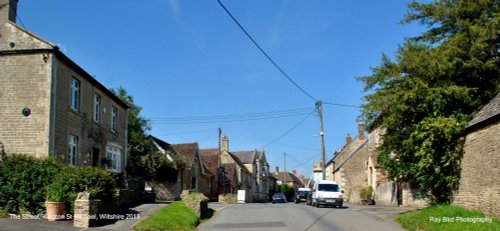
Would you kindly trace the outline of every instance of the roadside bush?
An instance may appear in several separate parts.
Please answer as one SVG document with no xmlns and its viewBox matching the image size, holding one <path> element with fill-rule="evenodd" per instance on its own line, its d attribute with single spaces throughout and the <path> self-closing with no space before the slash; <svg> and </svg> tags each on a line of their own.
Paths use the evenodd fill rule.
<svg viewBox="0 0 500 231">
<path fill-rule="evenodd" d="M 33 214 L 39 214 L 45 211 L 43 203 L 47 194 L 45 188 L 65 166 L 53 158 L 39 159 L 25 155 L 17 154 L 15 155 L 10 155 L 7 159 L 0 163 L 0 183 L 1 187 L 0 194 L 0 205 L 6 212 L 13 213 L 17 213 L 21 210 L 26 210 Z"/>
<path fill-rule="evenodd" d="M 288 201 L 291 201 L 293 199 L 294 195 L 294 193 L 295 193 L 293 188 L 285 184 L 282 184 L 280 187 L 280 192 L 285 194 L 283 195 L 287 196 L 286 197 Z"/>
<path fill-rule="evenodd" d="M 69 208 L 68 212 L 73 212 L 74 208 L 74 202 L 78 193 L 84 191 L 89 193 L 91 199 L 112 199 L 114 191 L 117 187 L 115 176 L 115 174 L 99 169 L 91 167 L 65 167 L 65 171 L 61 174 L 57 175 L 53 183 L 51 184 L 59 185 L 64 191 L 64 195 L 61 202 L 65 202 L 67 208 Z"/>
<path fill-rule="evenodd" d="M 86 191 L 90 193 L 91 198 L 106 199 L 112 198 L 114 190 L 117 188 L 116 180 L 118 177 L 114 174 L 100 169 L 89 167 L 70 167 L 53 158 L 40 159 L 25 155 L 17 154 L 9 156 L 5 161 L 0 162 L 0 205 L 6 213 L 19 213 L 22 211 L 26 211 L 32 214 L 41 214 L 45 212 L 44 203 L 46 199 L 61 200 L 60 202 L 65 202 L 69 212 L 73 210 L 74 201 L 78 192 Z"/>
<path fill-rule="evenodd" d="M 373 190 L 372 186 L 368 186 L 368 187 L 361 189 L 360 194 L 361 199 L 367 200 L 372 198 Z"/>
</svg>

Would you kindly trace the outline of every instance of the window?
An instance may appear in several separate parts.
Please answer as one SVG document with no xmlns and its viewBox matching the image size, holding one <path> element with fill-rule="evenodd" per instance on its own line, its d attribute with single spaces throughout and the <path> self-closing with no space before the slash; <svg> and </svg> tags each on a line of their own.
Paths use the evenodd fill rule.
<svg viewBox="0 0 500 231">
<path fill-rule="evenodd" d="M 116 107 L 113 106 L 112 108 L 111 117 L 111 130 L 114 132 L 118 131 L 117 130 L 118 111 Z"/>
<path fill-rule="evenodd" d="M 121 149 L 118 148 L 113 146 L 107 146 L 106 151 L 106 169 L 112 171 L 117 172 L 121 172 Z"/>
<path fill-rule="evenodd" d="M 78 137 L 73 135 L 71 135 L 69 136 L 68 145 L 68 165 L 72 166 L 76 166 L 76 159 L 78 143 Z"/>
<path fill-rule="evenodd" d="M 80 95 L 80 82 L 76 79 L 73 77 L 72 76 L 70 83 L 70 108 L 76 111 L 78 111 L 79 110 L 80 102 L 79 103 Z"/>
<path fill-rule="evenodd" d="M 100 122 L 100 109 L 101 99 L 100 95 L 96 94 L 94 96 L 94 114 L 93 118 L 95 122 Z"/>
</svg>

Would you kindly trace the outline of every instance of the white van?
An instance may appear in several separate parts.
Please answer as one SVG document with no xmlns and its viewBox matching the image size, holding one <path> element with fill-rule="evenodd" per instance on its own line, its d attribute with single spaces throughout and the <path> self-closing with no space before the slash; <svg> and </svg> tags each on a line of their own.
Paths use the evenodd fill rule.
<svg viewBox="0 0 500 231">
<path fill-rule="evenodd" d="M 343 201 L 343 191 L 340 187 L 336 181 L 320 180 L 314 184 L 314 189 L 312 197 L 312 205 L 316 207 L 327 206 L 342 207 Z"/>
</svg>

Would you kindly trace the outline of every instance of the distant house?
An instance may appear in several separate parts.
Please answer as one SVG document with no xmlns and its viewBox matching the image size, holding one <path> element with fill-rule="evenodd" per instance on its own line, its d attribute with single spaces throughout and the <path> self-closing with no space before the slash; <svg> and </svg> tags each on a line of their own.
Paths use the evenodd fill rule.
<svg viewBox="0 0 500 231">
<path fill-rule="evenodd" d="M 207 168 L 204 164 L 200 152 L 199 147 L 197 143 L 187 143 L 185 144 L 173 144 L 172 147 L 175 151 L 176 154 L 181 156 L 185 161 L 185 166 L 180 169 L 180 182 L 182 190 L 194 190 L 201 193 L 210 198 L 211 197 L 211 193 L 213 174 L 209 172 Z"/>
<path fill-rule="evenodd" d="M 474 210 L 479 210 L 491 216 L 500 217 L 500 207 L 498 201 L 500 201 L 500 181 L 499 177 L 500 173 L 498 166 L 500 166 L 500 92 L 487 104 L 482 107 L 468 124 L 465 135 L 464 153 L 461 162 L 461 177 L 458 191 L 454 197 L 453 203 Z"/>
<path fill-rule="evenodd" d="M 276 178 L 278 186 L 285 184 L 292 188 L 297 192 L 298 188 L 304 187 L 304 185 L 300 179 L 295 175 L 297 174 L 296 170 L 292 170 L 292 173 L 288 172 L 280 172 L 278 166 L 275 167 L 275 172 L 273 173 L 273 177 Z"/>
<path fill-rule="evenodd" d="M 269 177 L 269 165 L 267 162 L 264 151 L 259 151 L 256 150 L 252 151 L 248 151 L 230 152 L 239 159 L 252 174 L 254 183 L 253 202 L 265 202 L 269 201 L 269 183 L 268 185 Z"/>
<path fill-rule="evenodd" d="M 0 0 L 0 129 L 0 141 L 5 145 L 5 150 L 8 154 L 21 153 L 39 157 L 53 156 L 62 160 L 70 166 L 95 166 L 119 173 L 125 171 L 127 147 L 127 118 L 128 106 L 77 64 L 60 51 L 58 47 L 20 27 L 15 23 L 17 6 L 17 0 Z"/>
<path fill-rule="evenodd" d="M 358 134 L 354 139 L 348 134 L 346 138 L 346 143 L 340 152 L 335 155 L 325 166 L 326 172 L 331 173 L 325 178 L 328 180 L 333 180 L 338 181 L 344 191 L 345 191 L 344 196 L 346 198 L 351 202 L 358 203 L 360 202 L 359 193 L 361 189 L 367 187 L 368 183 L 366 177 L 366 161 L 369 155 L 367 145 L 368 141 L 364 135 L 364 127 L 362 123 L 358 123 Z"/>
<path fill-rule="evenodd" d="M 168 160 L 173 161 L 182 161 L 182 163 L 176 163 L 178 168 L 176 180 L 172 182 L 148 182 L 148 184 L 154 187 L 157 199 L 160 200 L 171 200 L 178 199 L 183 190 L 191 190 L 199 192 L 210 198 L 213 185 L 213 181 L 214 175 L 209 170 L 203 161 L 199 148 L 197 143 L 177 144 L 170 144 L 154 136 L 149 136 L 153 144 L 160 153 L 165 155 Z M 169 172 L 162 173 L 161 174 L 173 174 Z"/>
</svg>

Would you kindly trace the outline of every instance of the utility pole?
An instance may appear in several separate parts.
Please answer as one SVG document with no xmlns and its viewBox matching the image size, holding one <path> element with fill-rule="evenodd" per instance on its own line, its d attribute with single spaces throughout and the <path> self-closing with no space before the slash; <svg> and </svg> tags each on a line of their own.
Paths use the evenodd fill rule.
<svg viewBox="0 0 500 231">
<path fill-rule="evenodd" d="M 321 165 L 322 171 L 322 180 L 324 180 L 326 179 L 325 168 L 325 163 L 326 165 L 325 158 L 325 152 L 324 139 L 323 120 L 323 116 L 322 101 L 317 101 L 316 104 L 316 108 L 317 106 L 320 122 L 320 135 L 321 143 L 322 167 Z"/>
<path fill-rule="evenodd" d="M 284 184 L 287 185 L 287 177 L 286 162 L 286 153 L 284 153 Z"/>
</svg>

